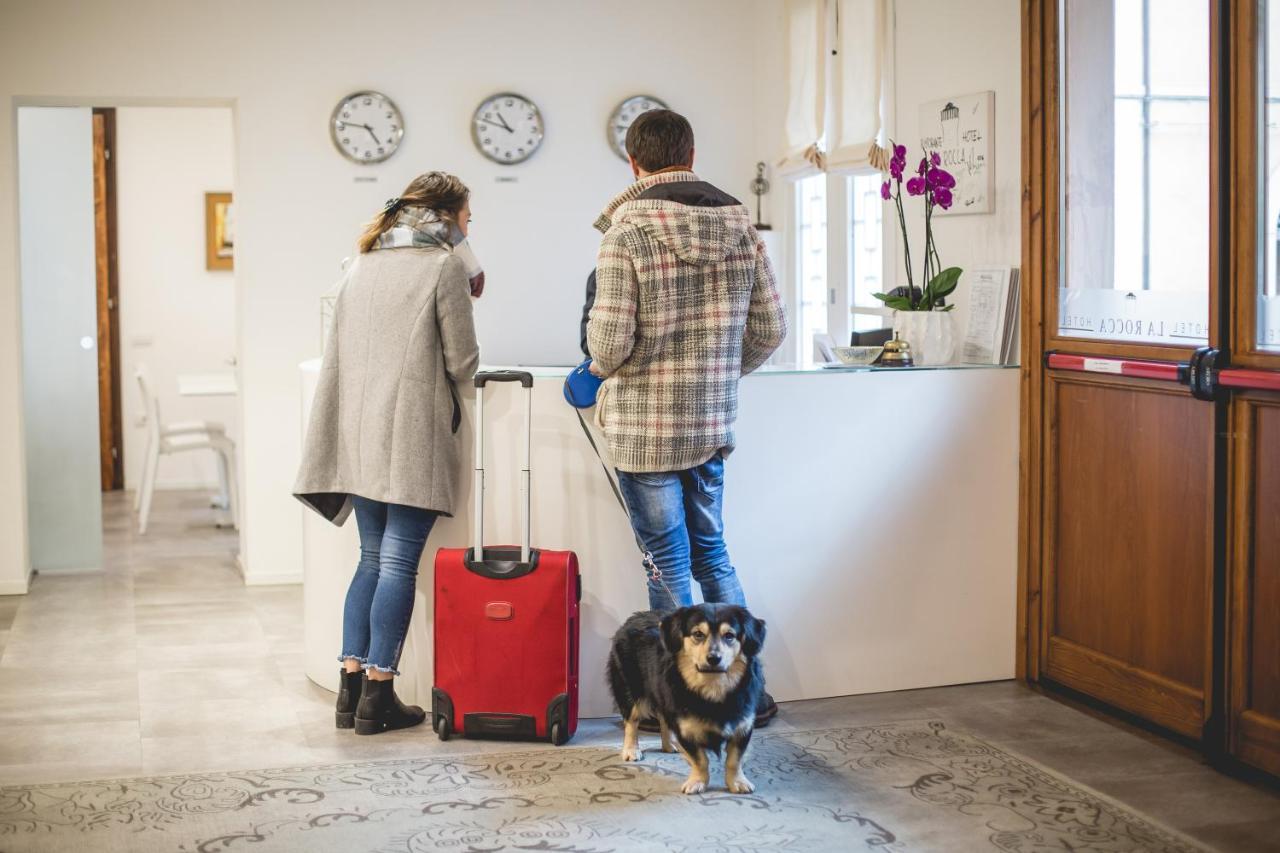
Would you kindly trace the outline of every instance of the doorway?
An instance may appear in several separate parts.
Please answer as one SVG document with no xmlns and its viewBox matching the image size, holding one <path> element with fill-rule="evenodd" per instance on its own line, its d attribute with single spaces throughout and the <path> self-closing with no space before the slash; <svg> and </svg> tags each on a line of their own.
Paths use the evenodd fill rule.
<svg viewBox="0 0 1280 853">
<path fill-rule="evenodd" d="M 32 567 L 41 572 L 96 570 L 103 566 L 104 506 L 110 531 L 145 537 L 154 499 L 169 528 L 160 535 L 188 535 L 235 526 L 235 442 L 238 418 L 232 207 L 234 140 L 230 107 L 22 107 L 18 109 L 24 363 L 24 415 L 27 446 L 28 512 Z M 220 199 L 213 228 L 206 203 L 209 196 Z"/>
<path fill-rule="evenodd" d="M 1263 68 L 1280 66 L 1265 25 L 1273 4 L 1227 0 L 1179 0 L 1153 17 L 1144 3 L 1092 3 L 1081 0 L 1038 0 L 1026 6 L 1024 25 L 1024 274 L 1030 281 L 1023 319 L 1023 443 L 1019 667 L 1028 679 L 1082 694 L 1197 744 L 1214 760 L 1280 774 L 1280 636 L 1275 617 L 1280 602 L 1280 350 L 1273 244 L 1280 194 L 1267 185 L 1280 141 L 1265 120 L 1280 91 L 1268 91 Z"/>
</svg>

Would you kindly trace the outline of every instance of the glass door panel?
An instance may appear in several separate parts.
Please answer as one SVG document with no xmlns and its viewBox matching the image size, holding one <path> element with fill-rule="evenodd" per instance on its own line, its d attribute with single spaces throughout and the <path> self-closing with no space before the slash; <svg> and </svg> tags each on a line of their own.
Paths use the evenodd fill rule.
<svg viewBox="0 0 1280 853">
<path fill-rule="evenodd" d="M 1060 336 L 1092 339 L 1197 346 L 1209 341 L 1210 223 L 1209 0 L 1062 0 L 1060 7 L 1061 54 L 1062 224 L 1058 305 Z"/>
<path fill-rule="evenodd" d="M 1277 285 L 1277 270 L 1280 266 L 1280 0 L 1266 0 L 1262 5 L 1261 48 L 1260 57 L 1264 66 L 1265 166 L 1262 188 L 1264 195 L 1263 220 L 1260 224 L 1260 232 L 1263 274 L 1258 281 L 1258 291 L 1256 340 L 1258 349 L 1280 353 L 1280 289 Z"/>
</svg>

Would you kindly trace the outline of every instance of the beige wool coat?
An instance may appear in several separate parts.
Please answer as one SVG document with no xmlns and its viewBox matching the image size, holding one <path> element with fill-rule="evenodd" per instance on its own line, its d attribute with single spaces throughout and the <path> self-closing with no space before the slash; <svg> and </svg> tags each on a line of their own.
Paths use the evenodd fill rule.
<svg viewBox="0 0 1280 853">
<path fill-rule="evenodd" d="M 302 502 L 339 526 L 351 511 L 351 495 L 453 514 L 461 461 L 457 430 L 461 415 L 455 384 L 471 380 L 479 359 L 468 280 L 462 260 L 443 247 L 377 249 L 357 257 L 338 296 L 307 432 L 301 464 L 293 492 Z"/>
</svg>

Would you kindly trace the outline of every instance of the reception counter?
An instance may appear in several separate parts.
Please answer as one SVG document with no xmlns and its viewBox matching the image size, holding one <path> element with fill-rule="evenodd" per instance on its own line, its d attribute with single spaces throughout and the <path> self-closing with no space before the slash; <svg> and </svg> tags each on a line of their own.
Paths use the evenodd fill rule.
<svg viewBox="0 0 1280 853">
<path fill-rule="evenodd" d="M 883 370 L 765 369 L 742 379 L 736 449 L 725 465 L 725 537 L 751 608 L 769 624 L 764 659 L 769 690 L 781 701 L 1001 679 L 1014 675 L 1019 371 L 994 367 Z M 576 550 L 583 574 L 581 713 L 588 718 L 613 713 L 603 676 L 610 637 L 626 615 L 647 606 L 643 572 L 630 528 L 560 388 L 568 368 L 523 368 L 534 373 L 532 460 L 533 545 Z M 335 690 L 343 599 L 359 553 L 354 518 L 339 529 L 304 509 L 306 666 L 309 678 Z M 420 571 L 417 598 L 397 684 L 404 699 L 429 706 L 432 680 L 432 564 L 436 547 L 469 545 L 473 389 L 467 388 L 460 438 L 466 469 L 455 518 L 441 519 L 431 534 Z M 517 385 L 501 384 L 486 389 L 488 475 L 486 537 L 490 544 L 518 542 L 518 437 L 523 414 Z M 304 424 L 318 373 L 317 360 L 302 364 Z"/>
</svg>

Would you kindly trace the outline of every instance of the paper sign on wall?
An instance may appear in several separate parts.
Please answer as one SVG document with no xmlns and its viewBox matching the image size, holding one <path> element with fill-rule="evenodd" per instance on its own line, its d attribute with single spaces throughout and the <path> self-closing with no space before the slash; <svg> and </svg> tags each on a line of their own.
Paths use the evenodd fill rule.
<svg viewBox="0 0 1280 853">
<path fill-rule="evenodd" d="M 940 154 L 943 167 L 954 175 L 957 185 L 953 192 L 954 202 L 949 210 L 935 209 L 934 215 L 948 215 L 990 213 L 994 210 L 994 156 L 993 143 L 994 91 L 987 91 L 967 95 L 957 96 L 921 104 L 919 116 L 919 131 L 924 151 L 936 151 Z"/>
</svg>

